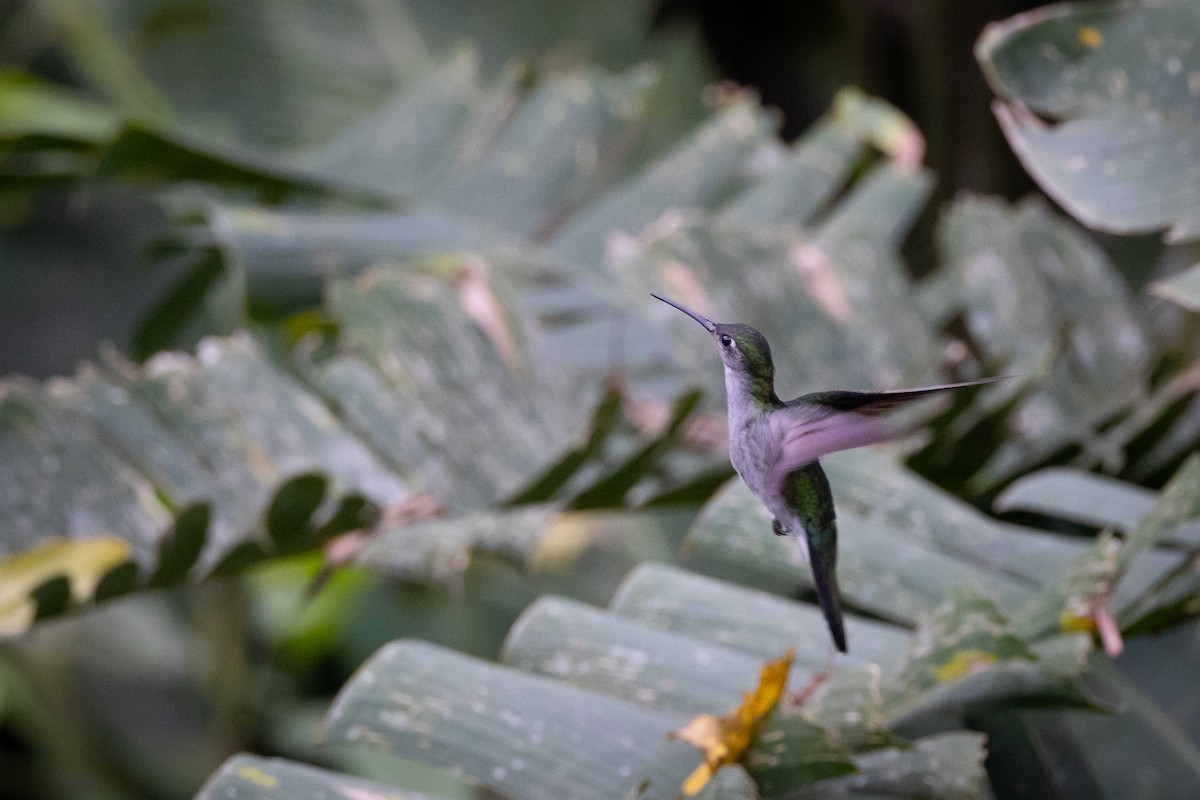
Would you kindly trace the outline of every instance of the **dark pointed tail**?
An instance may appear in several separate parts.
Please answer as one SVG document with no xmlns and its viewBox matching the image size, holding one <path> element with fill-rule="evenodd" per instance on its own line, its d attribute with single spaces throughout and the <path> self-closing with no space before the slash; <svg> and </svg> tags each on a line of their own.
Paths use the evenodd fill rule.
<svg viewBox="0 0 1200 800">
<path fill-rule="evenodd" d="M 842 653 L 848 652 L 844 628 L 841 597 L 837 582 L 836 569 L 836 548 L 827 546 L 814 546 L 813 537 L 809 536 L 810 561 L 817 597 L 836 647 Z"/>
</svg>

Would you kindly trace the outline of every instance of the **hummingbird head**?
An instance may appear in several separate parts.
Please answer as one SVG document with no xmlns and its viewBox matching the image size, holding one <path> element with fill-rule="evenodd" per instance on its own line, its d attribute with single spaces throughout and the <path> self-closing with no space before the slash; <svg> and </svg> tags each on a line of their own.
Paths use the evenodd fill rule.
<svg viewBox="0 0 1200 800">
<path fill-rule="evenodd" d="M 651 296 L 683 312 L 701 324 L 713 337 L 725 367 L 733 372 L 765 383 L 768 390 L 772 388 L 774 368 L 768 342 L 759 331 L 748 325 L 737 323 L 719 324 L 678 303 L 657 295 Z"/>
</svg>

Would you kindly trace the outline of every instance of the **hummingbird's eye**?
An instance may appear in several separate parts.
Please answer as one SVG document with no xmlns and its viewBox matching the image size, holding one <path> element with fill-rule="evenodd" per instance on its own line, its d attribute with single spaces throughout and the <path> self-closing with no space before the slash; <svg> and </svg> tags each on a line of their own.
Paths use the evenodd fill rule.
<svg viewBox="0 0 1200 800">
<path fill-rule="evenodd" d="M 733 339 L 729 335 L 723 334 L 719 338 L 721 345 L 727 348 L 733 346 Z"/>
</svg>

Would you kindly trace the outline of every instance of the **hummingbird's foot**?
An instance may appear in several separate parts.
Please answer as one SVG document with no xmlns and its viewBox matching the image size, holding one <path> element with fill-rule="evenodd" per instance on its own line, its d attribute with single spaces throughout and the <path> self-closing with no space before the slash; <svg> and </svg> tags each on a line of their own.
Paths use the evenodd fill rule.
<svg viewBox="0 0 1200 800">
<path fill-rule="evenodd" d="M 772 525 L 775 535 L 780 536 L 787 536 L 792 530 L 792 528 L 783 525 L 777 518 L 772 518 Z"/>
</svg>

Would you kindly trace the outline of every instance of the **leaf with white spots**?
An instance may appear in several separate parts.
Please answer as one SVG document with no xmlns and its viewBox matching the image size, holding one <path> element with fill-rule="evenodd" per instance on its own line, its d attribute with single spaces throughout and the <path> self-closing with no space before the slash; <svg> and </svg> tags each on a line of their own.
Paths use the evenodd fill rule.
<svg viewBox="0 0 1200 800">
<path fill-rule="evenodd" d="M 610 606 L 614 613 L 652 627 L 681 634 L 749 654 L 761 660 L 795 648 L 797 668 L 812 672 L 826 667 L 830 654 L 826 623 L 819 609 L 812 605 L 663 564 L 647 563 L 638 566 L 621 582 Z M 853 653 L 839 658 L 839 665 L 888 662 L 904 646 L 909 634 L 908 630 L 849 613 L 845 622 L 854 644 Z"/>
<path fill-rule="evenodd" d="M 1112 2 L 1052 5 L 988 25 L 976 46 L 976 55 L 998 98 L 993 108 L 1015 153 L 1040 185 L 1082 223 L 1119 234 L 1167 229 L 1168 239 L 1179 241 L 1200 237 L 1200 55 L 1194 46 L 1194 32 L 1200 23 L 1200 8 L 1190 0 L 1167 0 L 1153 3 Z"/>
<path fill-rule="evenodd" d="M 648 779 L 643 799 L 673 798 L 698 761 L 696 750 L 686 743 L 668 740 L 665 734 L 684 725 L 687 715 L 645 708 L 611 696 L 470 658 L 431 644 L 401 640 L 386 646 L 366 663 L 340 693 L 327 719 L 327 741 L 357 745 L 452 770 L 458 776 L 528 800 L 609 800 L 621 797 Z"/>
<path fill-rule="evenodd" d="M 503 662 L 532 673 L 546 675 L 577 686 L 617 696 L 648 707 L 696 714 L 718 712 L 737 703 L 761 664 L 761 658 L 684 634 L 655 628 L 631 619 L 562 598 L 543 597 L 526 609 L 514 625 L 506 642 Z M 794 669 L 788 685 L 797 692 L 812 676 L 808 669 Z"/>
<path fill-rule="evenodd" d="M 366 780 L 278 758 L 264 758 L 247 754 L 239 754 L 228 759 L 195 795 L 196 800 L 439 800 L 434 797 L 421 793 L 403 790 Z"/>
<path fill-rule="evenodd" d="M 986 780 L 983 764 L 985 752 L 983 735 L 978 733 L 954 732 L 917 740 L 911 748 L 887 748 L 863 754 L 854 759 L 858 772 L 801 787 L 787 796 L 796 800 L 822 800 L 826 798 L 891 798 L 903 800 L 983 800 Z"/>
<path fill-rule="evenodd" d="M 1081 636 L 1061 637 L 1032 645 L 1018 636 L 1007 617 L 984 595 L 960 589 L 917 629 L 905 658 L 885 682 L 885 703 L 890 721 L 902 732 L 958 727 L 967 713 L 979 713 L 995 706 L 1091 706 L 1079 682 L 1092 648 L 1089 640 Z"/>
<path fill-rule="evenodd" d="M 938 239 L 944 277 L 955 286 L 956 304 L 985 362 L 998 364 L 1014 377 L 989 390 L 958 425 L 983 417 L 985 408 L 999 409 L 1011 405 L 1008 435 L 973 479 L 978 486 L 993 486 L 1077 443 L 1086 446 L 1099 437 L 1098 430 L 1116 415 L 1147 399 L 1153 355 L 1147 324 L 1108 255 L 1073 223 L 1051 212 L 1042 202 L 1026 201 L 1011 207 L 995 199 L 967 198 L 958 200 L 939 221 Z M 1108 456 L 1112 470 L 1121 467 L 1125 442 L 1117 442 Z"/>
<path fill-rule="evenodd" d="M 985 581 L 1005 607 L 1015 607 L 1027 597 L 1031 587 L 1002 573 L 988 571 L 974 561 L 911 538 L 902 526 L 895 526 L 839 508 L 838 573 L 843 598 L 851 608 L 858 607 L 900 624 L 911 624 L 940 605 L 949 590 L 965 583 Z M 743 571 L 761 585 L 782 592 L 794 592 L 796 587 L 812 588 L 810 566 L 797 563 L 793 544 L 784 537 L 773 536 L 769 513 L 741 481 L 732 481 L 706 505 L 685 539 L 685 553 L 697 561 L 713 561 Z M 850 653 L 856 652 L 852 626 L 848 635 Z"/>
</svg>

